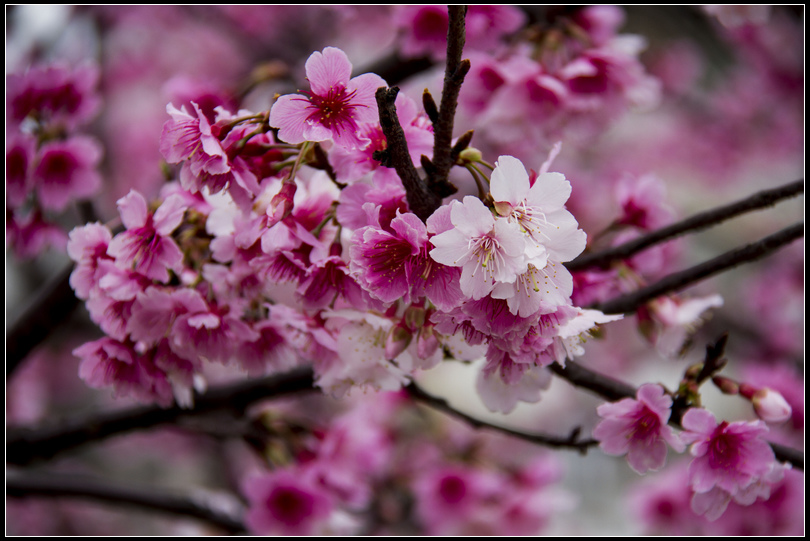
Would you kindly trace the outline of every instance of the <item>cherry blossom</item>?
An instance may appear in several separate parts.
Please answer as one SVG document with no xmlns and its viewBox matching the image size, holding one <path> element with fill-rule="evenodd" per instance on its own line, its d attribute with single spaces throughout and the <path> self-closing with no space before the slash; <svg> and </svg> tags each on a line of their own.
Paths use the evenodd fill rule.
<svg viewBox="0 0 810 541">
<path fill-rule="evenodd" d="M 632 469 L 640 474 L 660 469 L 665 464 L 667 443 L 678 452 L 682 452 L 685 446 L 676 435 L 673 429 L 667 426 L 669 419 L 672 400 L 659 385 L 645 384 L 639 388 L 636 399 L 624 399 L 618 402 L 599 406 L 596 411 L 603 418 L 593 431 L 593 436 L 600 441 L 600 447 L 604 453 L 615 455 L 627 455 L 628 462 Z"/>
<path fill-rule="evenodd" d="M 313 53 L 306 63 L 306 73 L 312 89 L 302 95 L 293 94 L 281 96 L 274 104 L 270 112 L 270 125 L 279 128 L 279 138 L 288 143 L 296 144 L 306 141 L 322 141 L 333 139 L 337 145 L 350 148 L 363 148 L 371 142 L 359 133 L 360 123 L 377 121 L 377 107 L 374 95 L 377 88 L 387 86 L 384 80 L 375 74 L 366 74 L 351 78 L 352 66 L 343 50 L 333 47 L 326 47 L 323 51 Z"/>
<path fill-rule="evenodd" d="M 713 415 L 707 410 L 692 408 L 683 416 L 682 423 L 685 431 L 681 434 L 682 442 L 692 445 L 690 451 L 694 458 L 689 466 L 689 483 L 693 491 L 692 508 L 697 514 L 706 514 L 710 520 L 718 518 L 732 499 L 744 505 L 749 505 L 759 498 L 766 499 L 770 494 L 770 485 L 781 479 L 784 468 L 775 461 L 773 449 L 760 437 L 769 430 L 762 421 L 728 423 L 724 421 L 718 424 Z"/>
</svg>

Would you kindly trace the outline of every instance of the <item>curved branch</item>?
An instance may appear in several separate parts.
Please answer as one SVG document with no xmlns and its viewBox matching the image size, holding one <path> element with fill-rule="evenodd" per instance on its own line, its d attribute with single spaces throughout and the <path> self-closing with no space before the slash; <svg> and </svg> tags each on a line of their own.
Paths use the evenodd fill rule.
<svg viewBox="0 0 810 541">
<path fill-rule="evenodd" d="M 288 373 L 237 383 L 212 390 L 195 398 L 195 406 L 191 409 L 184 409 L 177 406 L 164 409 L 157 406 L 141 406 L 101 415 L 94 415 L 61 423 L 57 426 L 49 426 L 33 429 L 8 427 L 6 445 L 6 463 L 23 465 L 39 460 L 51 458 L 63 452 L 122 433 L 176 422 L 184 418 L 226 409 L 240 414 L 252 404 L 260 400 L 279 397 L 301 392 L 314 391 L 312 370 L 308 367 L 297 369 Z"/>
<path fill-rule="evenodd" d="M 585 454 L 589 447 L 597 446 L 599 442 L 593 439 L 579 440 L 580 429 L 575 427 L 567 437 L 561 437 L 544 434 L 532 434 L 489 423 L 464 413 L 452 407 L 445 399 L 431 395 L 412 382 L 405 389 L 412 398 L 424 403 L 429 406 L 457 418 L 478 429 L 485 428 L 500 432 L 533 443 L 551 447 L 573 449 Z"/>
<path fill-rule="evenodd" d="M 775 205 L 779 201 L 796 196 L 804 192 L 804 178 L 773 189 L 761 191 L 737 202 L 705 211 L 615 247 L 595 253 L 585 254 L 565 264 L 569 271 L 577 271 L 592 267 L 606 267 L 615 260 L 628 258 L 654 245 L 670 240 L 688 232 L 702 230 L 743 214 Z"/>
<path fill-rule="evenodd" d="M 17 498 L 40 497 L 78 497 L 106 503 L 121 504 L 199 519 L 232 534 L 245 533 L 245 527 L 240 518 L 232 516 L 215 509 L 201 498 L 159 491 L 153 487 L 147 489 L 133 487 L 129 484 L 116 484 L 50 472 L 46 474 L 7 472 L 6 489 L 7 496 Z"/>
<path fill-rule="evenodd" d="M 676 273 L 671 274 L 652 284 L 636 291 L 595 305 L 590 307 L 608 314 L 626 314 L 631 313 L 646 303 L 660 296 L 678 291 L 711 276 L 718 274 L 743 263 L 748 263 L 764 257 L 795 240 L 802 237 L 804 233 L 804 222 L 799 222 L 761 240 L 727 252 L 713 259 Z"/>
</svg>

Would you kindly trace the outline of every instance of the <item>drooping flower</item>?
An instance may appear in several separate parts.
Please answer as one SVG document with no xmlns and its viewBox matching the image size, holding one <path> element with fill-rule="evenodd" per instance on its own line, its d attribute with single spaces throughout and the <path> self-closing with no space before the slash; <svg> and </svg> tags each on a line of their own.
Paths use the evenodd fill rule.
<svg viewBox="0 0 810 541">
<path fill-rule="evenodd" d="M 680 453 L 686 448 L 671 428 L 667 426 L 672 400 L 659 385 L 645 384 L 639 388 L 636 399 L 627 398 L 615 403 L 607 403 L 597 407 L 597 412 L 603 419 L 593 431 L 593 436 L 600 441 L 600 447 L 607 455 L 627 455 L 627 460 L 632 469 L 641 475 L 650 470 L 656 471 L 664 466 L 667 451 L 666 447 L 667 443 Z"/>
<path fill-rule="evenodd" d="M 684 416 L 681 423 L 685 431 L 680 435 L 685 444 L 692 444 L 690 453 L 695 457 L 689 466 L 689 483 L 693 491 L 692 508 L 697 514 L 704 514 L 711 520 L 718 518 L 732 499 L 743 505 L 749 505 L 758 499 L 767 499 L 770 494 L 770 485 L 780 480 L 783 474 L 783 467 L 776 462 L 773 450 L 761 436 L 769 430 L 762 421 L 729 423 L 725 421 L 718 424 L 711 412 L 693 407 Z"/>
<path fill-rule="evenodd" d="M 281 96 L 271 108 L 269 124 L 279 129 L 279 138 L 288 143 L 297 144 L 306 141 L 318 142 L 333 139 L 338 146 L 353 148 L 363 148 L 371 142 L 359 133 L 360 124 L 377 120 L 378 111 L 374 95 L 377 88 L 387 86 L 384 80 L 376 74 L 364 74 L 350 79 L 352 66 L 345 53 L 338 48 L 327 47 L 321 52 L 314 52 L 307 61 L 305 67 L 311 90 L 303 95 L 293 94 Z"/>
</svg>

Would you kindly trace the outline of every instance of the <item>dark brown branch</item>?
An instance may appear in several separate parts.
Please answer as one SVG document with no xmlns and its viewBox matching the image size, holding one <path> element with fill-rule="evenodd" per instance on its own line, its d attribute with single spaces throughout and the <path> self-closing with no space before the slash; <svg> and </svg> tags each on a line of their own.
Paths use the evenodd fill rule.
<svg viewBox="0 0 810 541">
<path fill-rule="evenodd" d="M 769 254 L 803 236 L 804 226 L 803 222 L 799 222 L 761 240 L 727 252 L 715 258 L 684 270 L 667 276 L 657 282 L 629 294 L 612 299 L 591 307 L 609 314 L 625 314 L 633 312 L 646 303 L 662 295 L 679 291 L 704 279 L 722 272 L 739 265 L 757 260 Z"/>
<path fill-rule="evenodd" d="M 405 137 L 397 116 L 395 102 L 399 89 L 393 88 L 379 88 L 375 95 L 379 111 L 381 127 L 387 141 L 387 146 L 383 156 L 382 165 L 394 168 L 402 181 L 410 210 L 424 222 L 441 204 L 441 197 L 436 193 L 428 188 L 427 184 L 419 175 L 412 162 Z"/>
<path fill-rule="evenodd" d="M 453 408 L 445 399 L 431 395 L 412 382 L 406 389 L 411 397 L 433 408 L 457 418 L 478 429 L 489 429 L 533 443 L 556 448 L 564 448 L 576 450 L 583 454 L 591 447 L 598 445 L 598 441 L 591 439 L 579 439 L 580 429 L 575 427 L 567 437 L 561 437 L 543 434 L 532 434 L 489 423 L 471 416 Z"/>
<path fill-rule="evenodd" d="M 652 246 L 672 239 L 689 232 L 701 230 L 749 212 L 769 207 L 784 199 L 791 198 L 804 192 L 804 179 L 799 180 L 770 190 L 764 190 L 737 202 L 703 212 L 620 245 L 603 251 L 583 255 L 564 265 L 571 271 L 577 271 L 592 267 L 606 267 L 616 260 L 628 258 Z"/>
<path fill-rule="evenodd" d="M 195 406 L 191 409 L 184 409 L 176 406 L 164 409 L 157 406 L 141 406 L 107 414 L 90 416 L 36 429 L 8 428 L 7 432 L 6 459 L 7 463 L 23 465 L 39 460 L 51 458 L 62 452 L 129 431 L 148 428 L 177 422 L 183 418 L 221 410 L 228 410 L 241 414 L 252 404 L 258 401 L 313 390 L 313 375 L 310 368 L 300 368 L 288 373 L 238 383 L 211 390 L 195 398 Z"/>
<path fill-rule="evenodd" d="M 68 318 L 79 303 L 70 286 L 69 279 L 73 268 L 72 264 L 67 266 L 40 290 L 37 295 L 12 325 L 6 336 L 6 375 L 10 375 L 32 350 L 49 336 L 52 331 L 61 323 Z"/>
<path fill-rule="evenodd" d="M 573 361 L 567 360 L 564 368 L 556 362 L 548 367 L 557 375 L 575 386 L 585 388 L 610 401 L 616 401 L 625 398 L 635 398 L 636 394 L 636 389 L 628 384 L 613 379 L 586 368 Z"/>
<path fill-rule="evenodd" d="M 434 138 L 433 163 L 436 169 L 435 176 L 430 177 L 428 181 L 430 187 L 447 185 L 449 172 L 455 161 L 451 154 L 454 120 L 458 97 L 465 77 L 470 68 L 470 62 L 461 58 L 465 41 L 465 26 L 466 6 L 448 5 L 449 18 L 446 67 L 438 119 L 434 126 Z"/>
<path fill-rule="evenodd" d="M 211 507 L 208 503 L 190 496 L 164 492 L 153 487 L 147 488 L 136 488 L 128 484 L 115 484 L 84 478 L 53 473 L 40 474 L 8 472 L 6 482 L 6 495 L 15 498 L 42 497 L 65 497 L 89 499 L 105 503 L 120 504 L 199 519 L 217 527 L 228 533 L 235 534 L 245 532 L 245 528 L 240 518 L 228 515 Z"/>
</svg>

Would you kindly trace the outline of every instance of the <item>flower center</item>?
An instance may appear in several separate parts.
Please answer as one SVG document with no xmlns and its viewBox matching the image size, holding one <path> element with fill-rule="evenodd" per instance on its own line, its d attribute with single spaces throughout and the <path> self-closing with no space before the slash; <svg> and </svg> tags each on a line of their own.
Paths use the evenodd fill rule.
<svg viewBox="0 0 810 541">
<path fill-rule="evenodd" d="M 727 469 L 735 467 L 739 459 L 739 444 L 738 439 L 735 435 L 724 433 L 727 423 L 723 422 L 717 429 L 714 436 L 711 441 L 709 452 L 709 464 L 712 469 Z"/>
<path fill-rule="evenodd" d="M 307 121 L 317 122 L 330 129 L 341 128 L 345 125 L 353 126 L 354 122 L 352 111 L 360 105 L 350 103 L 356 94 L 356 90 L 349 92 L 343 86 L 338 87 L 330 87 L 329 91 L 324 95 L 311 94 L 309 100 L 311 104 L 309 107 L 312 111 L 307 118 Z"/>
</svg>

